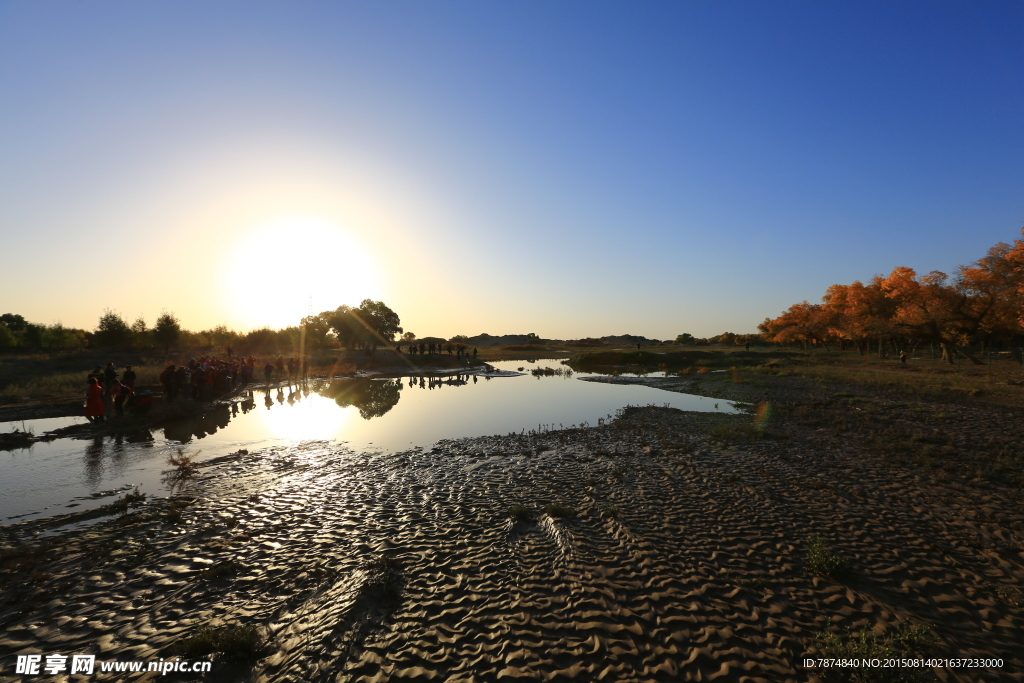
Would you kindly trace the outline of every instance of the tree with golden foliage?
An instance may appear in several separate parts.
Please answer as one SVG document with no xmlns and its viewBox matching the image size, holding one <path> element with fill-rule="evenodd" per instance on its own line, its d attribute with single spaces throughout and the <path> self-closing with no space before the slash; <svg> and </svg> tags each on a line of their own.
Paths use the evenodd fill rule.
<svg viewBox="0 0 1024 683">
<path fill-rule="evenodd" d="M 943 360 L 952 363 L 958 353 L 978 364 L 966 347 L 976 343 L 1012 342 L 1024 335 L 1024 238 L 1011 245 L 1000 243 L 989 249 L 986 256 L 966 266 L 960 266 L 952 279 L 938 270 L 919 277 L 911 267 L 897 267 L 887 277 L 876 276 L 866 285 L 858 281 L 848 285 L 833 285 L 826 291 L 821 304 L 798 303 L 774 319 L 766 319 L 759 327 L 763 338 L 770 342 L 821 346 L 853 344 L 863 355 L 874 341 L 892 343 L 897 349 L 910 349 L 922 343 L 938 344 L 942 350 Z"/>
</svg>

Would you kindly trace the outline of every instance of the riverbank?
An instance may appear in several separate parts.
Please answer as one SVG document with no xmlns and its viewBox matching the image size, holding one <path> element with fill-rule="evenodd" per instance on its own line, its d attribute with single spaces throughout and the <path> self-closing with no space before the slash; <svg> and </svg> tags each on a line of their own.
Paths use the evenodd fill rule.
<svg viewBox="0 0 1024 683">
<path fill-rule="evenodd" d="M 1003 659 L 1000 667 L 938 670 L 940 681 L 1024 680 L 1019 638 L 1024 620 L 1021 487 L 973 474 L 974 452 L 991 437 L 1021 438 L 1003 416 L 976 405 L 955 413 L 799 378 L 711 373 L 686 389 L 772 405 L 755 416 L 687 413 L 663 408 L 626 409 L 611 423 L 595 427 L 443 441 L 434 449 L 380 455 L 354 452 L 318 442 L 234 454 L 202 466 L 178 497 L 120 504 L 103 523 L 55 537 L 54 519 L 7 525 L 0 569 L 5 601 L 0 608 L 0 650 L 9 653 L 94 652 L 99 660 L 154 659 L 198 651 L 205 625 L 255 635 L 251 648 L 225 645 L 209 681 L 236 675 L 249 680 L 435 680 L 562 679 L 672 681 L 719 677 L 766 681 L 817 680 L 802 662 L 817 655 L 854 656 L 856 634 L 866 631 L 872 652 Z M 946 444 L 910 440 L 915 450 L 884 449 L 884 436 L 901 424 L 912 432 L 930 424 L 966 430 Z M 916 458 L 963 463 L 960 477 Z M 852 420 L 858 410 L 870 414 L 876 435 Z"/>
<path fill-rule="evenodd" d="M 448 356 L 440 354 L 413 356 L 383 350 L 372 356 L 359 352 L 313 358 L 309 380 L 320 380 L 341 377 L 397 377 L 420 376 L 426 377 L 458 373 L 469 374 L 484 372 L 489 368 L 486 362 L 468 357 Z M 76 373 L 61 373 L 57 375 L 45 375 L 33 385 L 43 388 L 36 393 L 9 391 L 0 396 L 0 423 L 43 418 L 75 416 L 83 415 L 84 394 L 88 370 L 82 370 Z M 160 424 L 160 406 L 164 404 L 162 387 L 155 381 L 163 367 L 135 366 L 140 378 L 136 388 L 139 392 L 147 390 L 155 394 L 156 408 L 154 414 L 145 419 L 125 418 L 146 425 Z M 249 384 L 251 388 L 276 388 L 289 383 L 275 376 L 271 382 L 254 381 Z M 170 410 L 171 419 L 184 409 L 179 406 L 189 402 L 180 401 L 174 404 L 177 408 Z M 201 412 L 202 407 L 197 404 L 190 412 Z M 95 430 L 102 433 L 113 427 L 109 426 Z M 223 400 L 231 397 L 226 395 L 218 398 Z"/>
</svg>

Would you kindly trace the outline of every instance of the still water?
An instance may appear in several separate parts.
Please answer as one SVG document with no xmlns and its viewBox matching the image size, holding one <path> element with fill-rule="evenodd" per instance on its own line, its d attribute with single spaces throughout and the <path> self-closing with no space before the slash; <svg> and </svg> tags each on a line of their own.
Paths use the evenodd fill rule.
<svg viewBox="0 0 1024 683">
<path fill-rule="evenodd" d="M 633 385 L 615 385 L 579 380 L 585 373 L 569 377 L 520 375 L 499 377 L 471 376 L 419 380 L 414 378 L 312 382 L 307 387 L 254 392 L 250 399 L 205 417 L 142 433 L 89 440 L 61 439 L 20 450 L 0 452 L 0 524 L 91 508 L 113 499 L 93 497 L 99 493 L 136 485 L 149 494 L 166 495 L 161 478 L 168 456 L 180 448 L 197 455 L 200 461 L 237 451 L 311 440 L 329 440 L 356 450 L 395 451 L 417 446 L 428 447 L 440 439 L 508 433 L 583 424 L 597 425 L 597 421 L 628 405 L 665 405 L 689 411 L 737 412 L 730 402 Z M 561 368 L 557 361 L 537 362 L 510 361 L 491 364 L 503 372 L 547 366 Z M 80 417 L 25 422 L 36 433 L 82 421 Z"/>
</svg>

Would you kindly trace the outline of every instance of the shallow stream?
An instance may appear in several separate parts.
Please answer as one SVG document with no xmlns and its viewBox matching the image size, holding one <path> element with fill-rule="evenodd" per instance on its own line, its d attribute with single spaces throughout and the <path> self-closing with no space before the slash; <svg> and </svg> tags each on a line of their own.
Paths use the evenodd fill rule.
<svg viewBox="0 0 1024 683">
<path fill-rule="evenodd" d="M 237 451 L 315 440 L 331 441 L 355 450 L 399 451 L 419 446 L 428 447 L 442 439 L 559 428 L 585 424 L 594 425 L 628 405 L 659 405 L 690 411 L 734 413 L 739 409 L 730 402 L 641 386 L 578 381 L 589 374 L 539 376 L 529 374 L 534 367 L 564 369 L 557 360 L 532 363 L 521 361 L 494 362 L 492 366 L 507 373 L 523 369 L 524 374 L 492 377 L 469 375 L 435 378 L 362 379 L 310 382 L 307 386 L 257 391 L 207 416 L 133 434 L 87 440 L 65 439 L 36 443 L 25 449 L 0 452 L 0 524 L 96 507 L 112 500 L 111 495 L 136 486 L 150 495 L 166 495 L 168 489 L 161 480 L 169 456 L 181 447 L 201 461 Z M 37 433 L 81 422 L 85 418 L 53 418 L 0 425 L 4 431 L 25 427 Z"/>
</svg>

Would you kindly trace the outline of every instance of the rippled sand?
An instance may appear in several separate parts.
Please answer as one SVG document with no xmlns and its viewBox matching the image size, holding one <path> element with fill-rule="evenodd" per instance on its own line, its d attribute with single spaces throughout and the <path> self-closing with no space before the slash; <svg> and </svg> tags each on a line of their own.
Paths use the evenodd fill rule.
<svg viewBox="0 0 1024 683">
<path fill-rule="evenodd" d="M 728 448 L 708 444 L 707 425 L 727 418 L 651 408 L 631 410 L 612 426 L 528 436 L 479 438 L 442 443 L 436 450 L 384 455 L 350 453 L 322 443 L 238 455 L 205 468 L 178 525 L 166 521 L 166 502 L 153 502 L 119 520 L 51 540 L 53 547 L 5 588 L 0 646 L 6 673 L 13 653 L 90 652 L 110 660 L 168 657 L 173 643 L 198 624 L 258 624 L 269 636 L 268 656 L 240 676 L 259 681 L 399 681 L 598 680 L 603 681 L 816 680 L 801 664 L 823 628 L 883 631 L 901 622 L 928 624 L 939 639 L 936 655 L 1003 657 L 1002 670 L 940 670 L 941 680 L 1023 680 L 1022 611 L 1011 592 L 1024 581 L 1024 558 L 1002 529 L 967 511 L 982 509 L 1020 515 L 1019 504 L 987 491 L 936 489 L 913 474 L 838 453 L 813 452 L 794 443 L 764 441 Z M 852 566 L 842 581 L 811 575 L 805 565 L 807 538 L 819 534 Z M 199 578 L 202 570 L 229 561 L 239 563 L 238 572 L 214 579 Z M 553 517 L 540 511 L 553 502 L 576 508 L 575 517 Z M 508 518 L 508 508 L 517 502 L 536 512 L 534 520 Z"/>
</svg>

